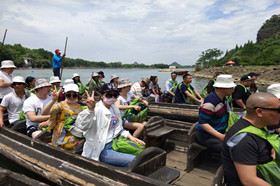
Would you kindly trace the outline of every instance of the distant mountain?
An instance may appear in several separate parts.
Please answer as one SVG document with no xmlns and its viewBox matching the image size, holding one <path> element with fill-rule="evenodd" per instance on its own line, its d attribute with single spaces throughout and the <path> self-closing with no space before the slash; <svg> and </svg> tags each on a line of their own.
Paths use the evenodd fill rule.
<svg viewBox="0 0 280 186">
<path fill-rule="evenodd" d="M 174 61 L 173 63 L 168 66 L 182 66 L 180 64 Z"/>
</svg>

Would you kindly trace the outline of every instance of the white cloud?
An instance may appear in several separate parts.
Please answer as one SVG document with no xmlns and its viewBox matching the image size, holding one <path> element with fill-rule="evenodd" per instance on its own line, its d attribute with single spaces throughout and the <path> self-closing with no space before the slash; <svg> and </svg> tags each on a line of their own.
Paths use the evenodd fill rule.
<svg viewBox="0 0 280 186">
<path fill-rule="evenodd" d="M 210 48 L 216 48 L 225 50 L 234 48 L 236 44 L 241 45 L 250 40 L 255 41 L 257 32 L 263 23 L 274 14 L 279 14 L 279 1 L 267 0 L 259 0 L 257 3 L 253 0 L 239 1 L 241 0 L 217 1 L 212 0 L 194 1 L 156 0 L 93 0 L 89 1 L 59 0 L 40 1 L 30 0 L 1 0 L 0 5 L 0 35 L 7 27 L 8 31 L 6 43 L 12 44 L 18 43 L 31 48 L 44 48 L 52 51 L 57 48 L 64 48 L 65 37 L 69 36 L 67 55 L 73 58 L 82 58 L 88 60 L 112 62 L 110 61 L 121 61 L 125 63 L 131 63 L 136 61 L 148 64 L 163 62 L 168 63 L 176 61 L 182 64 L 194 64 L 201 52 Z"/>
</svg>

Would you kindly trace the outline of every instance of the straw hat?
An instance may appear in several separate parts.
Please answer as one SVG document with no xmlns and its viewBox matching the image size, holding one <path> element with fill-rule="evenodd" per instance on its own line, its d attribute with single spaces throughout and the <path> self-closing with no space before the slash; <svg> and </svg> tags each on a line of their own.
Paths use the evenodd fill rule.
<svg viewBox="0 0 280 186">
<path fill-rule="evenodd" d="M 78 73 L 74 73 L 73 76 L 73 78 L 78 77 L 80 77 Z"/>
<path fill-rule="evenodd" d="M 63 88 L 65 89 L 66 85 L 70 84 L 74 84 L 74 83 L 73 79 L 66 79 L 64 82 Z"/>
<path fill-rule="evenodd" d="M 279 100 L 280 98 L 280 84 L 274 84 L 270 85 L 267 89 L 267 93 L 268 93 L 275 95 Z"/>
<path fill-rule="evenodd" d="M 51 84 L 56 83 L 60 83 L 61 81 L 58 76 L 51 76 L 50 78 L 50 82 Z"/>
<path fill-rule="evenodd" d="M 150 83 L 150 79 L 146 78 L 141 78 L 142 81 L 148 86 Z"/>
<path fill-rule="evenodd" d="M 223 74 L 218 76 L 217 77 L 216 81 L 213 86 L 213 87 L 222 88 L 232 88 L 236 86 L 233 80 L 232 75 Z"/>
<path fill-rule="evenodd" d="M 36 80 L 34 89 L 36 89 L 44 87 L 50 87 L 51 85 L 48 81 L 47 79 L 39 79 L 37 80 Z"/>
<path fill-rule="evenodd" d="M 1 69 L 4 68 L 17 68 L 14 64 L 14 62 L 10 60 L 5 60 L 1 62 Z"/>
<path fill-rule="evenodd" d="M 64 92 L 74 91 L 75 92 L 79 92 L 79 90 L 78 85 L 74 84 L 66 84 L 68 85 L 64 86 Z"/>
<path fill-rule="evenodd" d="M 15 76 L 12 80 L 13 83 L 25 83 L 25 81 L 23 77 L 21 76 Z"/>
<path fill-rule="evenodd" d="M 130 79 L 123 79 L 119 81 L 118 89 L 119 88 L 123 88 L 129 86 L 133 85 L 132 84 L 129 80 Z"/>
<path fill-rule="evenodd" d="M 116 78 L 118 78 L 120 77 L 115 74 L 112 74 L 111 77 L 110 81 L 111 81 Z"/>
</svg>

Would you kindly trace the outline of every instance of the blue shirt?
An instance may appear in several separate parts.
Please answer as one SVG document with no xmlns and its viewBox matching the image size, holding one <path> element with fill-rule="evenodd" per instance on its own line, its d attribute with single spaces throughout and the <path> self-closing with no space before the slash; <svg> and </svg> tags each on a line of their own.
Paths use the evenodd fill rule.
<svg viewBox="0 0 280 186">
<path fill-rule="evenodd" d="M 54 55 L 52 60 L 53 64 L 53 68 L 61 68 L 61 63 L 60 63 L 63 59 L 63 57 L 60 57 L 56 55 Z"/>
<path fill-rule="evenodd" d="M 175 83 L 177 87 L 178 83 L 176 79 L 174 82 L 171 78 L 170 80 L 167 80 L 165 84 L 165 93 L 168 94 L 168 91 L 172 91 L 170 92 L 174 91 L 172 89 L 173 83 L 169 82 L 171 81 Z"/>
<path fill-rule="evenodd" d="M 188 91 L 188 89 L 186 85 L 182 82 L 181 89 L 180 91 L 179 84 L 176 90 L 174 103 L 180 103 L 187 104 L 185 100 L 185 98 L 189 97 L 185 94 L 185 91 Z M 193 91 L 195 89 L 190 85 L 190 87 Z"/>
<path fill-rule="evenodd" d="M 198 132 L 207 133 L 200 125 L 204 124 L 208 124 L 216 130 L 222 133 L 225 133 L 225 130 L 228 124 L 229 112 L 228 114 L 226 100 L 221 100 L 218 96 L 214 90 L 212 93 L 207 96 L 204 100 L 204 101 L 199 110 L 198 126 L 197 129 Z"/>
</svg>

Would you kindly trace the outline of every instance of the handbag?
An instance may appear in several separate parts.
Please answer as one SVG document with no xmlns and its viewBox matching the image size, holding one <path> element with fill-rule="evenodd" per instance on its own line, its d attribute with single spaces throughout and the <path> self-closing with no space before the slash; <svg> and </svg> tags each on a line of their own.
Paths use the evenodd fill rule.
<svg viewBox="0 0 280 186">
<path fill-rule="evenodd" d="M 137 155 L 142 152 L 145 148 L 145 146 L 134 142 L 127 138 L 123 136 L 119 136 L 119 137 L 113 139 L 112 148 L 116 151 L 125 153 L 130 154 Z"/>
</svg>

